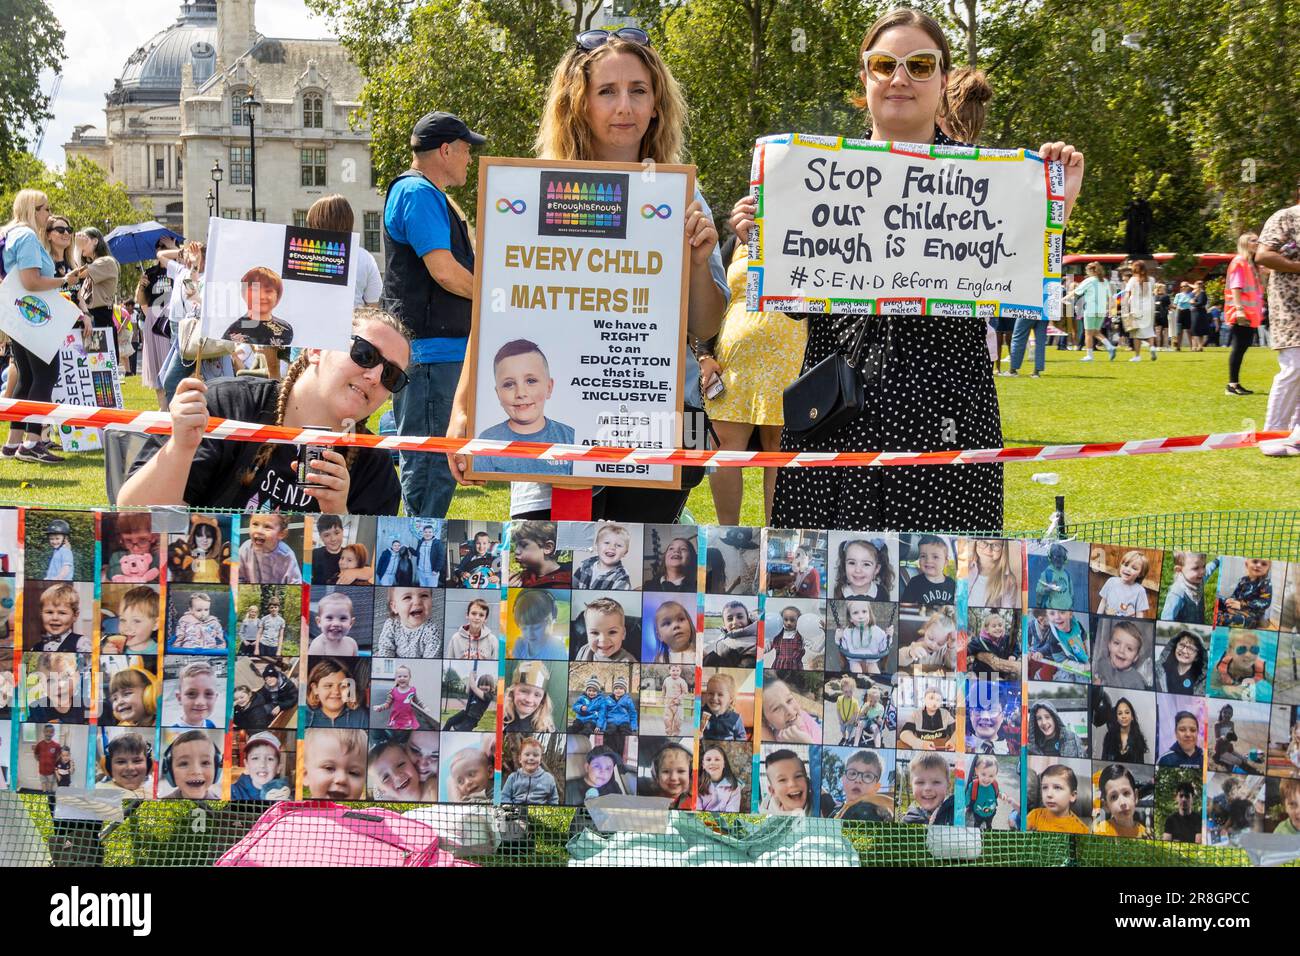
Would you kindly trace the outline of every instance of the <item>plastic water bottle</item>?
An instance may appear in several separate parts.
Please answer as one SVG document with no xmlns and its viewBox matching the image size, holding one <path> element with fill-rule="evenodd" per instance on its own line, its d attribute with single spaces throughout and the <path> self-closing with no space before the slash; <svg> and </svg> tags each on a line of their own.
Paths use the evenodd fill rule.
<svg viewBox="0 0 1300 956">
<path fill-rule="evenodd" d="M 1048 472 L 1046 473 L 1036 473 L 1031 476 L 1031 480 L 1036 483 L 1044 485 L 1055 485 L 1059 483 L 1060 478 L 1059 474 Z"/>
</svg>

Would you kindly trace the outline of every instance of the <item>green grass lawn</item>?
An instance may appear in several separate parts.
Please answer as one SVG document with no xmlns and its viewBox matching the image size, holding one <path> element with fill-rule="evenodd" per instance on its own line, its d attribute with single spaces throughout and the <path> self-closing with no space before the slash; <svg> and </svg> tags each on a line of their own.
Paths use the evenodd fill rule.
<svg viewBox="0 0 1300 956">
<path fill-rule="evenodd" d="M 1225 397 L 1227 350 L 1212 349 L 1202 353 L 1161 353 L 1158 362 L 1129 363 L 1125 354 L 1112 364 L 1101 354 L 1094 363 L 1079 363 L 1080 353 L 1048 350 L 1045 378 L 997 378 L 1007 445 L 1059 444 L 1240 431 L 1263 426 L 1268 387 L 1279 365 L 1271 349 L 1255 348 L 1246 355 L 1241 383 L 1257 393 L 1246 397 Z M 1021 531 L 1046 527 L 1057 493 L 1066 495 L 1068 516 L 1075 522 L 1138 515 L 1191 511 L 1291 508 L 1300 507 L 1300 459 L 1269 459 L 1252 449 L 1228 451 L 1169 454 L 1006 466 L 1006 528 Z M 0 462 L 0 498 L 9 503 L 67 506 L 102 506 L 105 502 L 101 453 L 81 453 L 56 466 L 38 466 L 11 461 Z M 452 505 L 450 517 L 496 520 L 508 519 L 508 490 L 504 484 L 459 490 Z M 763 524 L 760 471 L 746 469 L 743 523 Z M 692 492 L 687 507 L 697 523 L 713 523 L 715 512 L 707 481 Z M 132 377 L 124 382 L 124 396 L 130 408 L 152 408 L 153 397 Z M 1032 474 L 1056 472 L 1060 483 L 1051 487 L 1030 481 Z"/>
</svg>

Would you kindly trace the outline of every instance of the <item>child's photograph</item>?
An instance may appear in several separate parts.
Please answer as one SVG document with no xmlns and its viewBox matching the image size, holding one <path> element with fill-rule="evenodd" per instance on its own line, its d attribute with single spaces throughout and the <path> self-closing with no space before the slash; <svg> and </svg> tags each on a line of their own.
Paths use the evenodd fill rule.
<svg viewBox="0 0 1300 956">
<path fill-rule="evenodd" d="M 1062 682 L 1044 682 L 1032 681 L 1027 684 L 1028 700 L 1026 746 L 1029 755 L 1053 757 L 1086 758 L 1088 754 L 1090 719 L 1089 704 L 1090 688 L 1084 685 Z"/>
<path fill-rule="evenodd" d="M 1300 707 L 1293 705 L 1274 705 L 1271 709 L 1267 771 L 1270 776 L 1300 777 Z"/>
<path fill-rule="evenodd" d="M 826 655 L 826 634 L 824 622 L 825 602 L 819 599 L 803 598 L 768 598 L 765 603 L 764 624 L 764 668 L 806 670 L 824 670 Z"/>
<path fill-rule="evenodd" d="M 441 582 L 445 571 L 445 523 L 442 519 L 393 517 L 378 518 L 375 544 L 373 584 L 387 587 L 408 586 L 431 588 L 446 586 Z"/>
<path fill-rule="evenodd" d="M 1091 668 L 1093 684 L 1133 690 L 1150 690 L 1153 685 L 1153 651 L 1155 639 L 1155 622 L 1148 620 L 1100 616 L 1094 619 L 1093 647 Z"/>
<path fill-rule="evenodd" d="M 265 512 L 238 516 L 238 529 L 241 542 L 238 549 L 238 584 L 301 584 L 305 518 L 282 512 Z"/>
<path fill-rule="evenodd" d="M 892 535 L 868 536 L 858 532 L 830 531 L 828 540 L 830 598 L 836 600 L 864 599 L 868 601 L 891 602 L 898 600 L 899 588 L 897 565 L 898 539 Z"/>
<path fill-rule="evenodd" d="M 885 716 L 890 710 L 893 687 L 891 676 L 885 675 L 867 675 L 850 672 L 833 673 L 827 671 L 822 689 L 823 707 L 823 743 L 853 748 L 891 749 L 895 748 L 895 730 Z"/>
<path fill-rule="evenodd" d="M 321 514 L 310 516 L 311 530 L 309 559 L 312 585 L 370 585 L 374 583 L 374 566 L 377 519 L 371 516 Z"/>
<path fill-rule="evenodd" d="M 153 751 L 154 733 L 152 727 L 145 730 L 128 727 L 99 728 L 93 739 L 96 750 L 96 760 L 94 780 L 95 790 L 102 794 L 123 799 L 150 799 L 154 796 L 155 764 Z"/>
<path fill-rule="evenodd" d="M 498 345 L 485 343 L 481 356 L 476 398 L 477 426 L 493 420 L 503 411 L 506 418 L 481 430 L 476 437 L 493 441 L 528 441 L 573 444 L 575 440 L 574 427 L 546 415 L 546 404 L 551 399 L 555 382 L 549 360 L 535 341 L 519 338 Z M 474 457 L 472 467 L 474 471 L 513 474 L 539 474 L 569 476 L 573 474 L 573 461 L 499 456 L 480 454 Z M 485 360 L 488 354 L 493 355 L 491 379 L 486 375 Z"/>
<path fill-rule="evenodd" d="M 677 663 L 692 669 L 699 664 L 701 652 L 696 626 L 697 597 L 694 593 L 658 592 L 647 591 L 642 596 L 642 613 L 641 660 L 647 663 Z"/>
<path fill-rule="evenodd" d="M 397 586 L 374 590 L 374 599 L 371 654 L 375 657 L 416 658 L 430 659 L 442 657 L 443 641 L 442 623 L 445 616 L 445 590 L 413 586 Z"/>
<path fill-rule="evenodd" d="M 995 538 L 958 538 L 958 603 L 965 594 L 967 608 L 986 607 L 1013 609 L 1022 609 L 1022 542 Z"/>
<path fill-rule="evenodd" d="M 1284 563 L 1261 558 L 1221 557 L 1219 564 L 1218 583 L 1213 622 L 1216 626 L 1237 628 L 1277 630 L 1280 626 L 1284 583 Z"/>
<path fill-rule="evenodd" d="M 1091 682 L 1090 650 L 1093 643 L 1090 638 L 1091 622 L 1088 615 L 1060 609 L 1030 609 L 1023 617 L 1023 647 L 1026 654 L 1028 680 Z"/>
<path fill-rule="evenodd" d="M 751 669 L 735 668 L 703 667 L 701 671 L 701 712 L 700 719 L 703 739 L 710 740 L 752 741 L 754 731 L 755 671 Z"/>
<path fill-rule="evenodd" d="M 901 750 L 956 751 L 960 742 L 956 734 L 956 716 L 958 709 L 958 680 L 956 676 L 917 676 L 900 674 L 895 679 L 895 691 L 892 703 L 896 710 L 897 732 L 897 748 Z"/>
<path fill-rule="evenodd" d="M 1204 764 L 1203 746 L 1206 742 L 1208 710 L 1206 698 L 1179 695 L 1159 694 L 1157 698 L 1157 766 L 1164 768 L 1194 768 L 1199 772 Z"/>
<path fill-rule="evenodd" d="M 764 814 L 812 817 L 830 817 L 834 810 L 833 799 L 820 788 L 821 747 L 804 744 L 769 743 L 761 745 L 759 759 L 759 812 Z"/>
<path fill-rule="evenodd" d="M 1021 829 L 1020 760 L 1013 756 L 998 756 L 977 752 L 968 757 L 957 759 L 965 762 L 965 778 L 959 784 L 964 787 L 964 817 L 961 822 L 968 827 L 984 830 L 1004 830 L 1017 831 Z"/>
<path fill-rule="evenodd" d="M 1208 696 L 1238 700 L 1268 702 L 1272 701 L 1274 668 L 1278 644 L 1278 632 L 1271 631 L 1216 627 L 1211 636 Z"/>
<path fill-rule="evenodd" d="M 1271 714 L 1269 704 L 1250 702 L 1226 703 L 1212 699 L 1208 704 L 1211 722 L 1209 728 L 1209 770 L 1253 774 L 1265 774 Z"/>
<path fill-rule="evenodd" d="M 652 524 L 643 526 L 643 590 L 694 594 L 698 589 L 698 527 L 694 525 L 675 525 Z"/>
<path fill-rule="evenodd" d="M 0 669 L 0 726 L 7 726 L 7 722 L 12 717 L 16 694 L 16 680 L 11 666 Z"/>
<path fill-rule="evenodd" d="M 170 656 L 164 660 L 162 690 L 162 723 L 164 727 L 207 729 L 224 729 L 226 725 L 227 681 L 228 674 L 227 660 L 223 658 L 200 658 L 181 656 Z"/>
<path fill-rule="evenodd" d="M 1228 845 L 1232 837 L 1243 834 L 1263 832 L 1266 813 L 1265 777 L 1213 772 L 1206 774 L 1205 789 L 1207 800 L 1206 826 L 1207 844 L 1214 846 Z"/>
<path fill-rule="evenodd" d="M 17 591 L 16 574 L 0 573 L 0 653 L 12 651 L 15 645 L 16 629 L 14 618 L 14 614 L 17 604 Z"/>
<path fill-rule="evenodd" d="M 571 592 L 567 590 L 509 588 L 506 609 L 506 634 L 507 656 L 513 659 L 568 660 L 568 655 Z"/>
<path fill-rule="evenodd" d="M 370 727 L 395 731 L 440 730 L 440 704 L 443 662 L 434 660 L 384 658 L 371 660 L 371 704 Z"/>
<path fill-rule="evenodd" d="M 152 740 L 152 730 L 157 722 L 157 704 L 161 689 L 156 656 L 120 655 L 109 655 L 101 653 L 98 658 L 100 677 L 98 691 L 100 702 L 97 712 L 97 722 L 102 726 L 114 726 L 147 728 Z"/>
<path fill-rule="evenodd" d="M 1020 752 L 1022 734 L 1021 719 L 1022 684 L 1018 681 L 1003 681 L 965 674 L 964 700 L 965 708 L 965 750 L 969 753 L 1000 755 L 1014 755 Z"/>
<path fill-rule="evenodd" d="M 617 751 L 606 745 L 594 743 L 592 737 L 571 733 L 567 738 L 567 746 L 563 803 L 567 806 L 583 807 L 589 799 L 611 795 L 628 796 L 636 793 L 638 737 L 629 737 L 622 751 Z"/>
<path fill-rule="evenodd" d="M 1155 666 L 1154 670 L 1155 688 L 1158 692 L 1200 696 L 1204 695 L 1209 668 L 1209 651 L 1212 629 L 1205 625 L 1157 621 L 1155 633 Z"/>
<path fill-rule="evenodd" d="M 1082 541 L 1031 541 L 1026 544 L 1028 575 L 1028 602 L 1030 606 L 1045 609 L 1070 610 L 1085 614 L 1089 609 L 1089 544 Z"/>
<path fill-rule="evenodd" d="M 520 660 L 508 662 L 502 708 L 502 724 L 504 732 L 529 734 L 558 732 L 565 723 L 569 665 L 561 661 Z M 629 666 L 612 664 L 589 664 L 573 666 L 608 669 L 619 674 L 628 685 L 621 689 L 626 696 L 631 687 Z M 619 707 L 619 717 L 626 717 L 628 704 L 625 700 Z M 611 677 L 611 700 L 613 690 Z"/>
<path fill-rule="evenodd" d="M 826 638 L 825 669 L 829 671 L 847 670 L 856 674 L 890 674 L 897 669 L 897 638 L 899 631 L 899 604 L 873 601 L 858 598 L 846 600 L 831 600 L 826 602 L 825 630 Z"/>
<path fill-rule="evenodd" d="M 7 789 L 13 788 L 14 782 L 10 766 L 10 761 L 12 734 L 15 725 L 5 715 L 6 719 L 0 720 L 0 787 Z"/>
<path fill-rule="evenodd" d="M 956 825 L 955 812 L 954 785 L 958 760 L 963 759 L 952 753 L 898 753 L 896 769 L 896 791 L 895 801 L 897 822 L 930 825 Z"/>
<path fill-rule="evenodd" d="M 366 731 L 361 729 L 306 729 L 303 741 L 301 775 L 301 799 L 325 799 L 333 801 L 357 801 L 365 799 L 367 778 L 368 740 Z"/>
<path fill-rule="evenodd" d="M 439 803 L 492 803 L 494 794 L 494 756 L 495 738 L 494 734 L 443 732 L 440 739 Z"/>
<path fill-rule="evenodd" d="M 704 610 L 704 630 L 701 636 L 703 667 L 754 668 L 757 659 L 758 625 L 758 598 L 754 596 L 737 596 L 706 594 Z"/>
<path fill-rule="evenodd" d="M 236 658 L 231 693 L 233 703 L 231 723 L 234 728 L 253 732 L 263 729 L 291 729 L 297 727 L 299 696 L 298 680 L 300 659 L 296 657 L 285 658 L 240 656 Z"/>
<path fill-rule="evenodd" d="M 101 576 L 104 583 L 135 584 L 155 583 L 159 581 L 162 565 L 162 535 L 152 529 L 152 514 L 148 511 L 131 512 L 105 512 L 101 514 L 101 531 L 102 553 L 107 559 L 103 561 Z"/>
<path fill-rule="evenodd" d="M 295 792 L 297 763 L 297 737 L 292 731 L 263 729 L 258 731 L 236 730 L 231 735 L 232 766 L 230 776 L 231 785 L 230 800 L 275 801 L 292 799 Z"/>
<path fill-rule="evenodd" d="M 371 659 L 340 657 L 308 657 L 308 668 L 302 695 L 307 708 L 305 727 L 346 728 L 367 728 L 369 724 Z"/>
<path fill-rule="evenodd" d="M 0 508 L 0 573 L 7 574 L 16 574 L 19 569 L 18 565 L 19 547 L 17 530 L 18 524 L 18 510 L 14 508 Z"/>
<path fill-rule="evenodd" d="M 900 599 L 902 603 L 927 606 L 936 605 L 950 605 L 955 604 L 957 564 L 956 540 L 950 536 L 931 534 L 904 533 L 899 536 L 899 557 Z"/>
<path fill-rule="evenodd" d="M 1124 763 L 1094 761 L 1092 783 L 1094 798 L 1092 817 L 1092 832 L 1097 835 L 1137 839 L 1149 839 L 1154 837 L 1155 771 L 1151 766 Z"/>
<path fill-rule="evenodd" d="M 63 789 L 80 789 L 85 787 L 90 728 L 84 725 L 42 722 L 26 722 L 17 727 L 17 785 L 20 792 L 45 794 L 54 797 Z"/>
<path fill-rule="evenodd" d="M 236 627 L 238 638 L 237 653 L 241 655 L 268 656 L 295 656 L 299 654 L 303 595 L 303 587 L 299 585 L 239 585 L 236 589 L 235 605 Z M 313 598 L 325 592 L 325 588 L 311 590 Z"/>
<path fill-rule="evenodd" d="M 615 591 L 640 590 L 642 581 L 642 555 L 643 533 L 640 525 L 628 525 L 610 522 L 562 522 L 562 536 L 566 545 L 572 535 L 572 586 L 574 590 Z"/>
<path fill-rule="evenodd" d="M 547 734 L 508 734 L 503 736 L 502 749 L 502 778 L 501 803 L 509 805 L 558 805 L 560 801 L 560 788 L 565 778 L 566 760 L 565 735 L 557 733 Z"/>
<path fill-rule="evenodd" d="M 156 655 L 159 649 L 158 634 L 161 621 L 160 610 L 160 586 L 156 584 L 102 584 L 98 608 L 99 622 L 96 632 L 100 654 L 127 654 Z"/>
<path fill-rule="evenodd" d="M 451 589 L 443 592 L 445 603 L 443 633 L 444 637 L 443 656 L 450 660 L 494 660 L 498 657 L 501 615 L 501 600 L 499 590 L 477 589 Z"/>
<path fill-rule="evenodd" d="M 639 704 L 640 684 L 640 665 L 620 663 L 575 662 L 569 666 L 564 722 L 569 733 L 592 736 L 595 744 L 604 744 L 617 752 L 622 752 L 621 742 L 626 738 L 641 733 Z"/>
<path fill-rule="evenodd" d="M 93 707 L 91 663 L 93 655 L 62 652 L 27 652 L 22 655 L 20 681 L 24 690 L 25 719 L 32 722 L 69 723 L 79 724 L 88 722 Z"/>
<path fill-rule="evenodd" d="M 572 549 L 561 549 L 558 540 L 559 531 L 556 521 L 518 520 L 510 524 L 508 582 L 509 588 L 571 588 L 573 564 Z"/>
<path fill-rule="evenodd" d="M 1092 544 L 1090 554 L 1090 607 L 1096 614 L 1117 617 L 1152 619 L 1156 617 L 1157 603 L 1164 553 L 1153 549 L 1131 548 L 1125 546 Z"/>
<path fill-rule="evenodd" d="M 1210 557 L 1202 552 L 1173 551 L 1165 553 L 1162 566 L 1158 620 L 1187 625 L 1205 625 L 1212 622 L 1214 605 L 1214 591 L 1207 588 Z"/>
<path fill-rule="evenodd" d="M 1300 632 L 1300 560 L 1289 562 L 1284 578 L 1282 603 L 1280 617 L 1280 627 L 1283 631 Z"/>
<path fill-rule="evenodd" d="M 694 764 L 693 737 L 650 737 L 644 736 L 639 739 L 638 760 L 637 796 L 667 800 L 669 809 L 692 809 L 692 775 Z"/>
<path fill-rule="evenodd" d="M 27 580 L 24 585 L 22 648 L 27 651 L 91 653 L 94 642 L 94 584 L 82 582 L 55 582 Z"/>
<path fill-rule="evenodd" d="M 1198 844 L 1203 841 L 1202 827 L 1203 791 L 1201 772 L 1199 768 L 1167 768 L 1161 767 L 1156 770 L 1155 783 L 1153 834 L 1163 841 Z"/>
<path fill-rule="evenodd" d="M 167 591 L 167 604 L 166 649 L 168 653 L 225 656 L 229 646 L 228 628 L 231 612 L 231 596 L 228 588 L 197 585 L 169 585 Z"/>
<path fill-rule="evenodd" d="M 1300 779 L 1290 778 L 1288 779 L 1269 779 L 1266 783 L 1266 815 L 1264 823 L 1264 831 L 1287 836 L 1300 836 Z"/>
<path fill-rule="evenodd" d="M 410 730 L 372 729 L 369 739 L 368 768 L 369 796 L 371 800 L 433 803 L 439 800 L 437 767 L 440 744 L 440 733 L 431 730 L 419 731 Z M 432 761 L 426 753 L 428 747 L 432 747 Z"/>
<path fill-rule="evenodd" d="M 697 769 L 697 810 L 723 813 L 750 812 L 752 804 L 752 745 L 731 741 L 701 741 Z"/>
<path fill-rule="evenodd" d="M 1110 763 L 1141 764 L 1154 764 L 1159 755 L 1156 750 L 1157 703 L 1155 694 L 1151 692 L 1093 686 L 1090 692 L 1091 758 Z"/>
<path fill-rule="evenodd" d="M 899 634 L 897 658 L 899 672 L 922 673 L 949 673 L 957 670 L 958 632 L 955 607 L 950 605 L 926 607 L 902 604 L 899 608 Z"/>
<path fill-rule="evenodd" d="M 738 595 L 757 596 L 762 558 L 761 543 L 762 530 L 757 528 L 733 526 L 727 527 L 711 526 L 706 528 L 705 581 L 707 593 L 718 595 Z"/>
<path fill-rule="evenodd" d="M 55 511 L 39 509 L 26 509 L 25 515 L 24 572 L 26 581 L 65 582 L 93 582 L 100 576 L 95 563 L 96 537 L 95 513 L 83 511 Z"/>
<path fill-rule="evenodd" d="M 652 736 L 692 736 L 696 726 L 695 686 L 695 668 L 677 664 L 643 664 L 640 668 L 640 733 Z"/>
<path fill-rule="evenodd" d="M 232 515 L 190 515 L 188 531 L 183 534 L 168 534 L 166 580 L 170 584 L 198 584 L 202 585 L 229 584 L 232 561 Z"/>
<path fill-rule="evenodd" d="M 376 616 L 376 596 L 386 597 L 388 593 L 366 586 L 314 585 L 309 589 L 308 634 L 307 654 L 312 655 L 343 656 L 365 656 L 371 653 L 373 646 L 373 629 Z M 238 608 L 241 654 L 249 637 L 260 640 L 269 628 L 258 619 L 264 608 L 269 615 L 274 609 L 284 610 L 277 604 L 273 609 L 267 600 L 258 600 L 251 608 Z M 290 635 L 296 643 L 297 618 L 289 623 L 294 633 Z M 239 604 L 243 603 L 244 588 L 240 588 Z"/>
<path fill-rule="evenodd" d="M 224 731 L 208 729 L 172 729 L 163 731 L 158 793 L 159 799 L 222 800 L 229 776 L 224 772 Z"/>
<path fill-rule="evenodd" d="M 965 670 L 971 674 L 1005 680 L 1021 680 L 1024 653 L 1021 646 L 1020 612 L 1014 609 L 972 608 L 967 611 L 967 628 L 964 634 L 964 649 L 962 645 L 963 635 L 959 634 L 959 664 L 964 658 Z"/>
<path fill-rule="evenodd" d="M 499 522 L 460 520 L 451 520 L 446 523 L 448 566 L 444 587 L 483 590 L 499 588 L 502 582 L 503 528 Z"/>
<path fill-rule="evenodd" d="M 575 591 L 571 592 L 571 613 L 569 646 L 571 659 L 580 662 L 636 662 L 641 645 L 641 594 L 630 591 Z"/>
<path fill-rule="evenodd" d="M 822 744 L 822 686 L 824 679 L 822 671 L 783 670 L 765 670 L 760 696 L 761 728 L 761 741 L 767 743 Z"/>
<path fill-rule="evenodd" d="M 497 667 L 495 662 L 473 660 L 469 661 L 445 661 L 442 668 L 441 703 L 441 722 L 443 729 L 458 732 L 481 732 L 496 731 Z"/>
<path fill-rule="evenodd" d="M 893 749 L 881 750 L 825 746 L 821 750 L 821 786 L 823 795 L 830 797 L 834 807 L 829 816 L 839 819 L 870 822 L 893 822 L 895 812 L 893 795 L 896 787 L 895 756 Z"/>
<path fill-rule="evenodd" d="M 1092 764 L 1089 760 L 1041 756 L 1029 756 L 1028 763 L 1026 830 L 1035 832 L 1086 834 L 1090 832 L 1089 822 L 1093 817 L 1092 780 Z"/>
<path fill-rule="evenodd" d="M 766 535 L 766 563 L 765 592 L 769 597 L 814 599 L 821 598 L 827 590 L 827 536 L 825 531 L 767 529 Z"/>
<path fill-rule="evenodd" d="M 1275 671 L 1274 700 L 1279 703 L 1300 704 L 1300 634 L 1281 632 L 1278 639 L 1277 665 Z"/>
</svg>

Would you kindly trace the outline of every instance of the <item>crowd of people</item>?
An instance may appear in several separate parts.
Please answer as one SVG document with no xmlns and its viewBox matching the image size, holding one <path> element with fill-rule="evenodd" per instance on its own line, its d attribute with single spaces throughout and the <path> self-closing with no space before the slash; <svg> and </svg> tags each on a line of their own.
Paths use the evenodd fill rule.
<svg viewBox="0 0 1300 956">
<path fill-rule="evenodd" d="M 381 286 L 377 265 L 362 249 L 350 351 L 292 350 L 200 339 L 196 347 L 186 332 L 202 303 L 203 245 L 162 240 L 134 295 L 136 368 L 175 421 L 171 437 L 145 448 L 118 496 L 118 504 L 352 512 L 445 517 L 457 484 L 467 484 L 468 457 L 403 452 L 396 474 L 386 451 L 327 451 L 302 475 L 291 447 L 208 440 L 202 430 L 209 414 L 264 423 L 337 427 L 366 420 L 392 396 L 398 433 L 467 437 L 475 253 L 468 225 L 446 190 L 465 184 L 474 148 L 487 140 L 451 113 L 422 116 L 411 133 L 411 167 L 388 186 L 383 217 L 386 263 Z M 1043 374 L 1048 320 L 989 323 L 973 317 L 810 315 L 747 312 L 744 294 L 747 240 L 757 209 L 750 195 L 737 200 L 728 219 L 734 237 L 721 244 L 708 203 L 698 190 L 683 219 L 688 247 L 686 405 L 707 411 L 722 448 L 798 451 L 935 451 L 1003 445 L 995 374 L 1019 374 L 1031 334 L 1035 338 L 1034 377 Z M 1132 349 L 1131 363 L 1165 352 L 1231 343 L 1227 392 L 1249 394 L 1239 381 L 1243 356 L 1255 341 L 1277 348 L 1282 367 L 1273 385 L 1266 429 L 1292 432 L 1265 452 L 1300 456 L 1300 205 L 1276 213 L 1259 234 L 1244 234 L 1228 270 L 1223 307 L 1209 303 L 1203 283 L 1159 283 L 1141 260 L 1108 276 L 1098 262 L 1065 284 L 1059 348 L 1079 350 L 1091 362 L 1099 345 L 1114 359 L 1122 347 Z M 687 107 L 679 85 L 643 30 L 585 30 L 555 68 L 536 139 L 536 156 L 550 160 L 677 163 L 683 159 Z M 767 522 L 778 527 L 1000 529 L 1004 512 L 1001 465 L 951 467 L 769 469 L 764 485 Z M 904 7 L 880 17 L 863 36 L 859 60 L 860 99 L 875 140 L 967 145 L 978 140 L 991 90 L 980 71 L 953 68 L 947 38 L 932 17 Z M 117 266 L 94 228 L 73 233 L 40 192 L 25 189 L 16 199 L 2 260 L 30 292 L 71 287 L 82 305 L 87 333 L 113 327 Z M 853 419 L 826 432 L 796 432 L 783 426 L 783 390 L 801 375 L 856 340 L 867 401 Z M 703 469 L 684 468 L 681 491 L 596 487 L 592 516 L 616 521 L 675 522 Z M 12 341 L 11 395 L 49 401 L 55 370 Z M 1048 140 L 1038 153 L 1064 165 L 1067 219 L 1083 184 L 1084 158 L 1072 145 Z M 31 462 L 58 461 L 37 426 L 14 425 L 2 454 Z M 743 493 L 738 470 L 721 469 L 710 478 L 720 523 L 738 523 Z M 550 518 L 550 486 L 516 481 L 510 494 L 512 518 Z M 312 207 L 307 226 L 352 231 L 352 211 L 341 197 L 327 197 Z M 1001 372 L 1002 349 L 1010 349 L 1009 370 Z"/>
</svg>

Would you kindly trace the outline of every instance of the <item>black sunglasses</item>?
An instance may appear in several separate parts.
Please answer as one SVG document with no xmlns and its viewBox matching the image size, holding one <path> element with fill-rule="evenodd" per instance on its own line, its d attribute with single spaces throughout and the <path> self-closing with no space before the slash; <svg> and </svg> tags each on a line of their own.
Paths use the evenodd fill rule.
<svg viewBox="0 0 1300 956">
<path fill-rule="evenodd" d="M 68 235 L 72 234 L 73 230 L 71 228 L 63 226 L 51 226 L 47 228 L 47 233 L 58 233 Z"/>
<path fill-rule="evenodd" d="M 648 33 L 641 29 L 628 27 L 612 31 L 601 29 L 593 29 L 584 31 L 576 36 L 576 43 L 578 48 L 588 51 L 595 50 L 609 42 L 612 38 L 616 38 L 643 46 L 650 46 L 651 42 Z"/>
<path fill-rule="evenodd" d="M 382 364 L 381 384 L 392 393 L 397 393 L 403 390 L 409 382 L 407 374 L 401 367 L 387 359 L 377 347 L 361 336 L 352 335 L 349 355 L 350 359 L 361 368 L 369 369 Z"/>
</svg>

